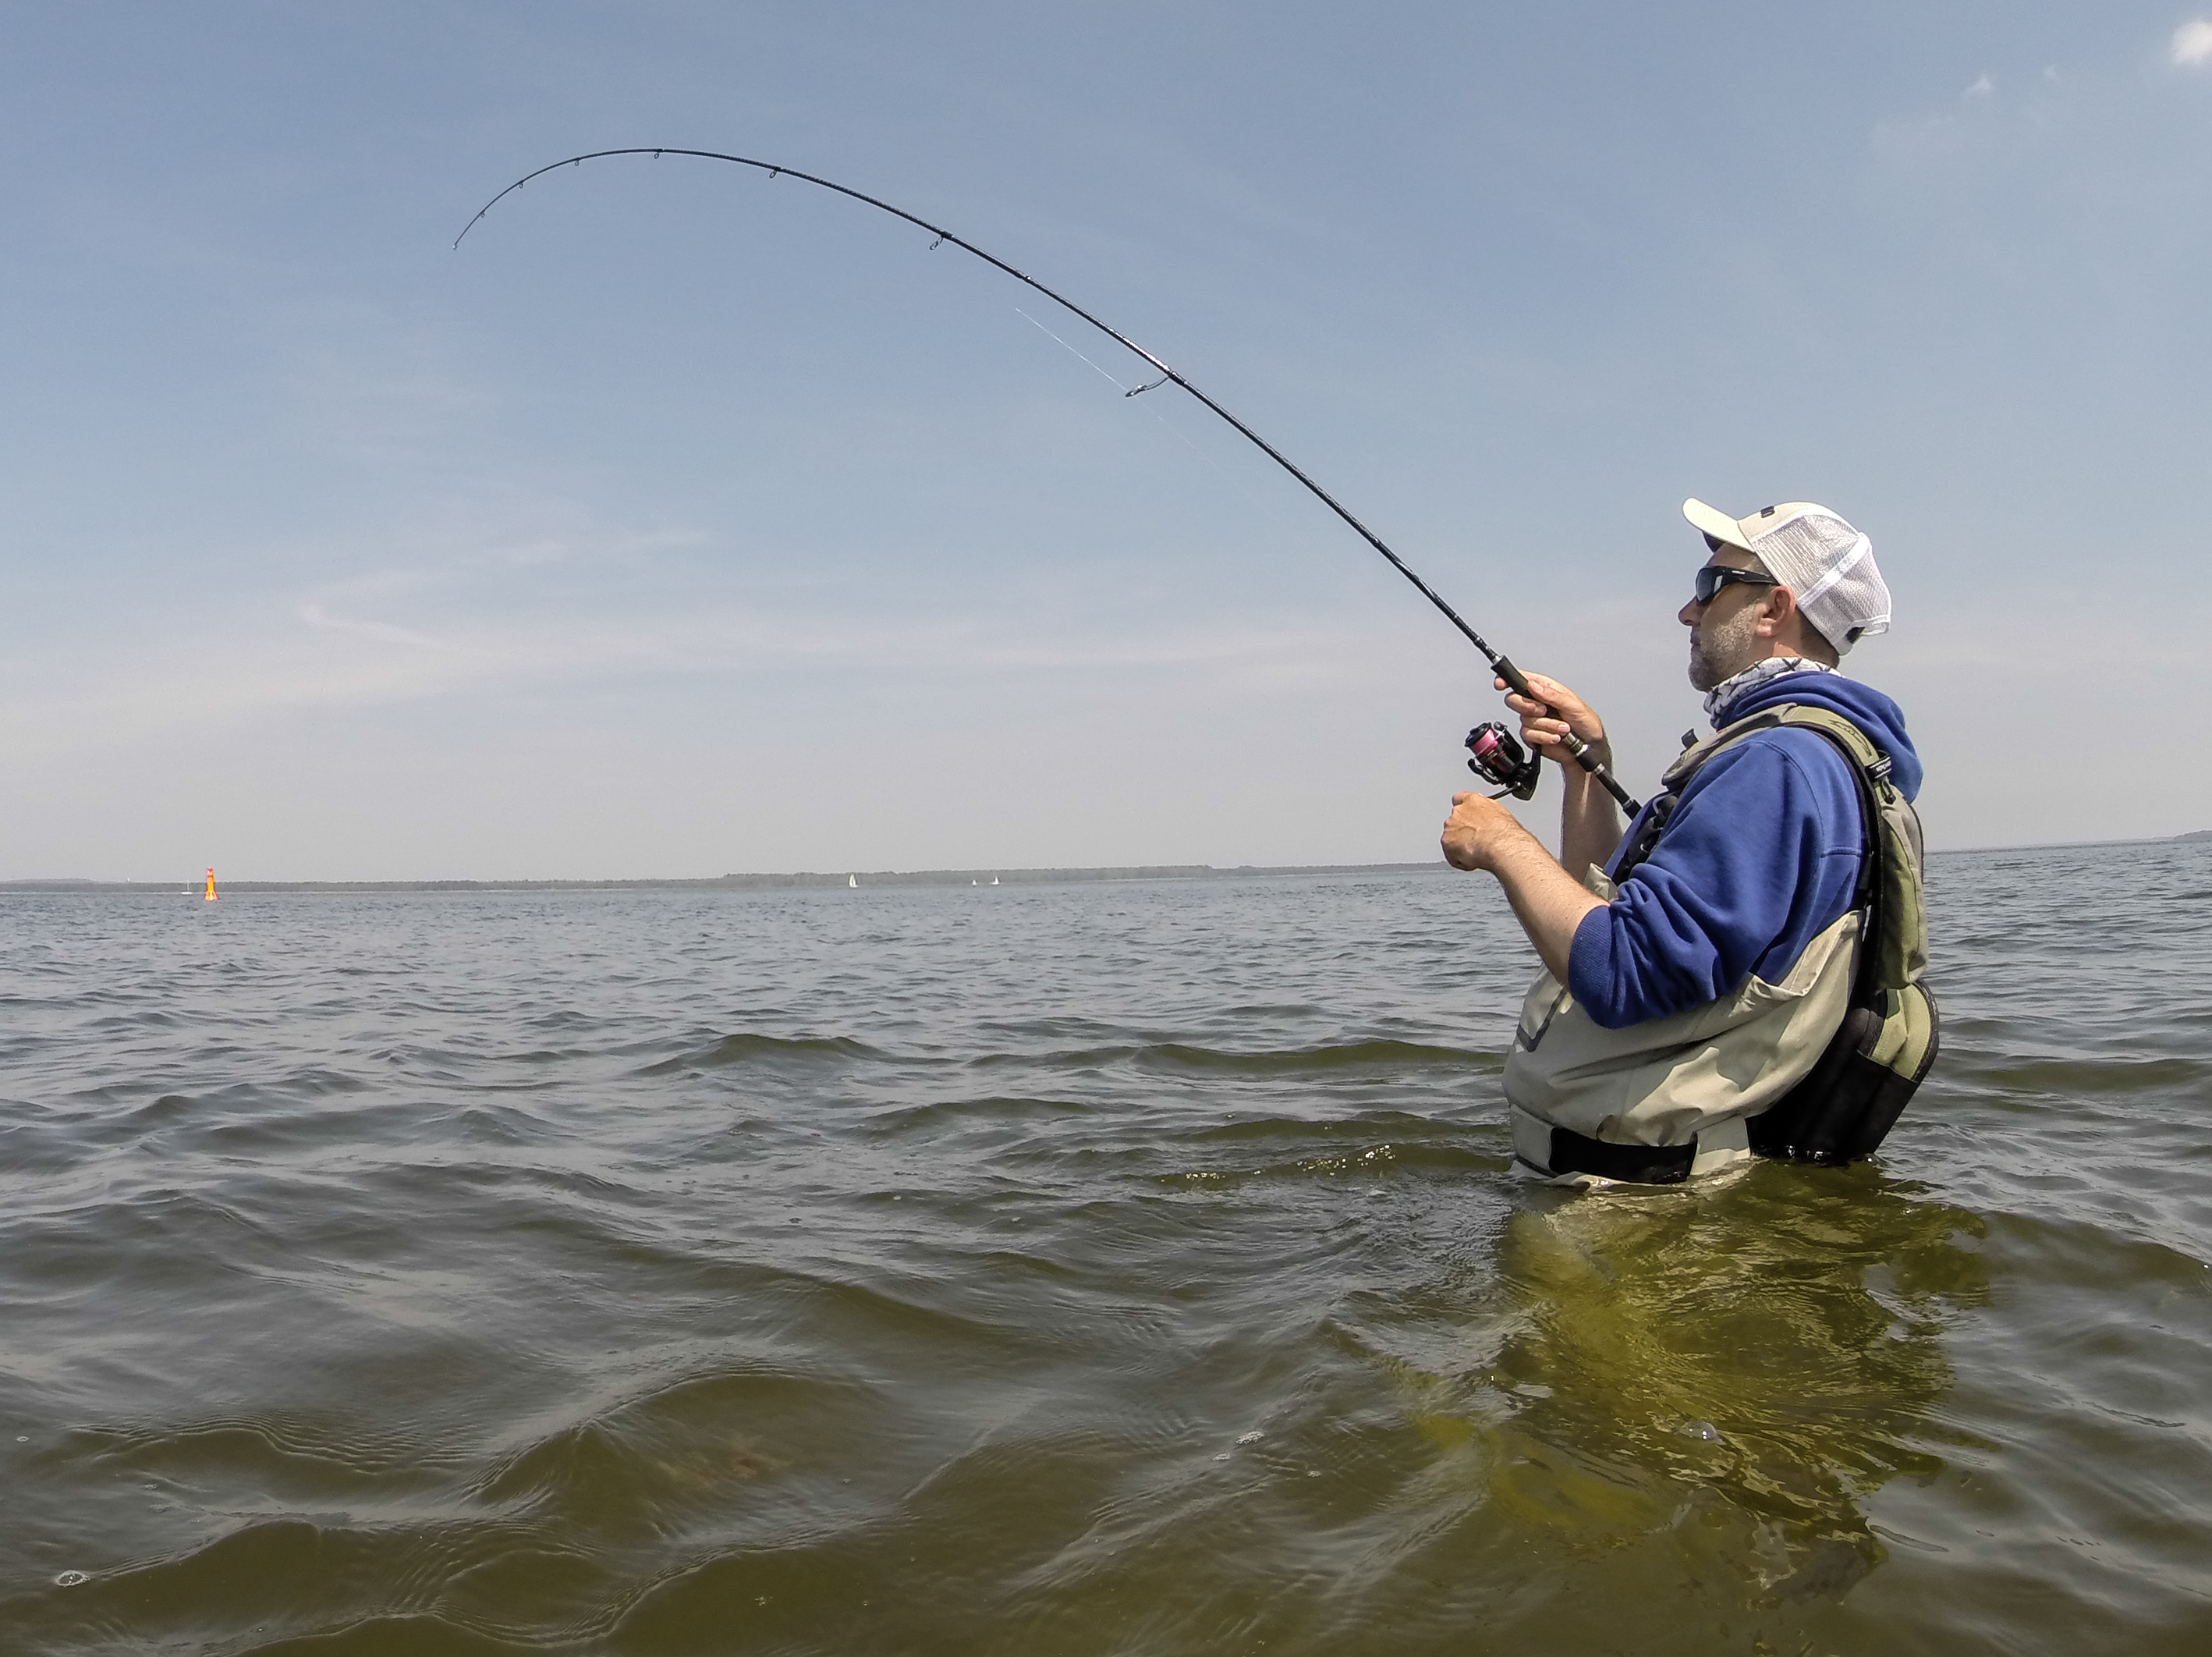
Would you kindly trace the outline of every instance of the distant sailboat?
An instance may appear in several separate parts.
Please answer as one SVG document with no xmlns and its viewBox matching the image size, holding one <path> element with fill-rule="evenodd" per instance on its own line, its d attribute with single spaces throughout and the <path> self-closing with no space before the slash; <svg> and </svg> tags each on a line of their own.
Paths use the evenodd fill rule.
<svg viewBox="0 0 2212 1657">
<path fill-rule="evenodd" d="M 848 874 L 848 888 L 857 888 L 859 884 L 856 874 Z"/>
<path fill-rule="evenodd" d="M 1000 885 L 1000 879 L 994 874 L 994 879 L 989 884 L 994 886 Z"/>
</svg>

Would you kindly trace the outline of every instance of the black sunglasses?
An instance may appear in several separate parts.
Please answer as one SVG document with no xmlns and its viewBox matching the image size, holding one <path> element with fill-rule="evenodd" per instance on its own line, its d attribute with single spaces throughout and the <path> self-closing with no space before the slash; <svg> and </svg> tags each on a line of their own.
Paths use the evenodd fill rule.
<svg viewBox="0 0 2212 1657">
<path fill-rule="evenodd" d="M 1699 568 L 1695 577 L 1693 602 L 1701 606 L 1711 603 L 1723 588 L 1733 583 L 1774 586 L 1782 584 L 1775 578 L 1765 574 L 1724 566 L 1709 564 Z"/>
</svg>

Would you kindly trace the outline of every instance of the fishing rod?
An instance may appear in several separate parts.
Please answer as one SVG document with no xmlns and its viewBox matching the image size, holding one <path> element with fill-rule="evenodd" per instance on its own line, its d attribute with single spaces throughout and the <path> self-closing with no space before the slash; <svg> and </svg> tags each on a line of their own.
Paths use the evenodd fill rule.
<svg viewBox="0 0 2212 1657">
<path fill-rule="evenodd" d="M 897 206 L 836 182 L 782 166 L 726 153 L 669 147 L 631 147 L 585 153 L 540 168 L 510 184 L 480 208 L 454 240 L 453 247 L 501 200 L 538 177 L 589 161 L 623 155 L 675 155 L 726 162 L 817 186 L 894 216 L 933 235 L 931 249 L 949 242 L 1025 284 L 1147 362 L 1162 377 L 1123 393 L 1133 398 L 1170 382 L 1187 393 L 1280 466 L 1353 530 L 1399 572 L 1486 657 L 1498 679 L 1521 697 L 1540 703 L 1519 667 L 1494 649 L 1376 534 L 1291 460 L 1235 415 L 1150 350 L 1024 272 L 958 235 Z M 1528 752 L 1503 723 L 1493 722 L 1477 727 L 1467 738 L 1470 770 L 1500 788 L 1496 797 L 1532 798 L 1540 775 L 1540 758 Z M 1590 747 L 1570 730 L 1559 743 L 1632 818 L 1641 809 Z"/>
</svg>

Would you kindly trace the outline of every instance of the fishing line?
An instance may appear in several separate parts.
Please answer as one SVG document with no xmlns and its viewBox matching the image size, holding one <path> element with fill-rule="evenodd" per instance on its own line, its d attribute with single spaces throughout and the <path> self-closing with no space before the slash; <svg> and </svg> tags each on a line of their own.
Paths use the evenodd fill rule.
<svg viewBox="0 0 2212 1657">
<path fill-rule="evenodd" d="M 1251 488 L 1243 479 L 1231 473 L 1207 448 L 1154 407 L 1148 410 L 1158 423 L 1252 503 L 1261 515 L 1287 527 L 1293 527 L 1289 518 L 1275 504 Z M 1124 399 L 1136 396 L 1152 387 L 1127 387 L 1039 320 L 1016 306 L 1016 313 L 1122 392 Z"/>
<path fill-rule="evenodd" d="M 1149 387 L 1124 386 L 1112 375 L 1042 322 L 1017 307 L 1015 312 L 1122 392 L 1125 399 L 1135 396 Z M 1206 450 L 1153 409 L 1153 417 L 1194 453 L 1226 479 L 1230 475 Z"/>
<path fill-rule="evenodd" d="M 483 204 L 454 239 L 454 248 L 499 202 L 543 174 L 590 161 L 621 155 L 680 156 L 720 161 L 806 182 L 886 212 L 933 235 L 931 249 L 949 242 L 1028 286 L 1146 362 L 1161 376 L 1149 384 L 1122 389 L 1131 398 L 1171 382 L 1190 395 L 1287 472 L 1390 564 L 1485 656 L 1499 679 L 1522 697 L 1539 702 L 1521 670 L 1486 641 L 1373 531 L 1249 426 L 1151 351 L 1028 274 L 954 233 L 893 204 L 820 176 L 736 155 L 672 147 L 629 147 L 580 154 L 540 168 L 510 184 Z M 1469 734 L 1470 769 L 1523 800 L 1532 797 L 1541 766 L 1501 724 L 1492 722 Z M 1570 731 L 1559 743 L 1632 817 L 1641 808 L 1585 743 Z"/>
<path fill-rule="evenodd" d="M 1107 370 L 1075 348 L 1061 337 L 1017 306 L 1016 314 L 1031 324 L 1123 393 L 1125 398 L 1133 394 L 1132 388 L 1125 386 Z"/>
</svg>

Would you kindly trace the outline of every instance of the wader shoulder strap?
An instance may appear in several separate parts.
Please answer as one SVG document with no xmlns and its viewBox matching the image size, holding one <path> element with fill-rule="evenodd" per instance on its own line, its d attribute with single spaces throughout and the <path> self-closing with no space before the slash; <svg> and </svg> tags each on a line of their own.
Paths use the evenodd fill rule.
<svg viewBox="0 0 2212 1657">
<path fill-rule="evenodd" d="M 1817 731 L 1839 748 L 1850 762 L 1860 799 L 1864 845 L 1856 905 L 1869 910 L 1864 948 L 1873 976 L 1870 989 L 1894 991 L 1918 980 L 1926 967 L 1926 941 L 1922 837 L 1917 813 L 1891 780 L 1892 761 L 1850 720 L 1828 710 L 1786 704 L 1769 710 L 1783 716 L 1776 723 Z"/>
<path fill-rule="evenodd" d="M 1839 712 L 1783 700 L 1685 747 L 1659 778 L 1659 793 L 1645 810 L 1634 842 L 1612 874 L 1617 884 L 1651 855 L 1691 780 L 1722 753 L 1759 733 L 1791 726 L 1820 732 L 1840 750 L 1858 789 L 1861 841 L 1868 851 L 1858 862 L 1858 891 L 1850 898 L 1853 910 L 1866 910 L 1870 880 L 1891 871 L 1895 847 L 1885 846 L 1887 820 L 1899 807 L 1910 817 L 1912 810 L 1889 782 L 1889 756 Z M 1909 876 L 1914 892 L 1912 903 L 1899 903 L 1905 893 L 1889 891 L 1889 911 L 1901 920 L 1920 918 L 1920 860 L 1915 843 Z M 1889 989 L 1901 988 L 1905 978 L 1897 978 Z M 1917 841 L 1917 819 L 1913 819 L 1913 841 Z"/>
<path fill-rule="evenodd" d="M 1686 734 L 1684 749 L 1662 775 L 1660 792 L 1650 801 L 1641 820 L 1634 841 L 1612 874 L 1615 883 L 1625 880 L 1636 867 L 1647 859 L 1664 832 L 1685 789 L 1698 771 L 1722 752 L 1760 732 L 1777 728 L 1784 722 L 1778 716 L 1786 707 L 1770 708 L 1726 727 L 1699 742 Z M 1785 704 L 1790 710 L 1796 704 Z"/>
</svg>

